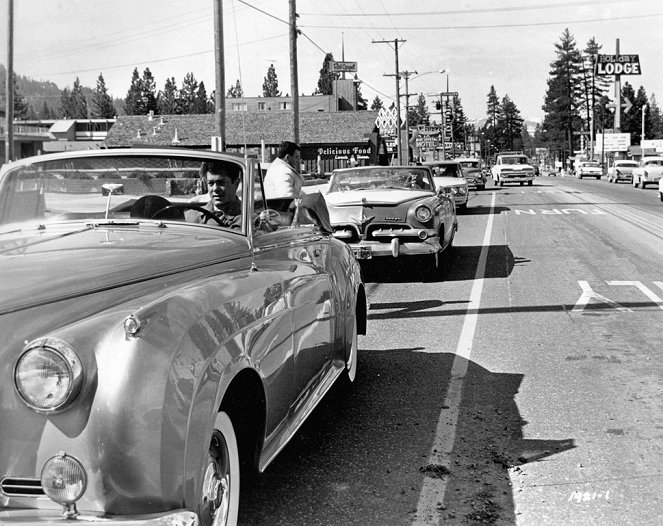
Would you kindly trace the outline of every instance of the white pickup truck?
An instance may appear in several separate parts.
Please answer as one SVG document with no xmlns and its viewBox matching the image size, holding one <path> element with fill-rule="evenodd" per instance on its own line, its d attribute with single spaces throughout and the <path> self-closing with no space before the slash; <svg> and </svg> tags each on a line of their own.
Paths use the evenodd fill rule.
<svg viewBox="0 0 663 526">
<path fill-rule="evenodd" d="M 534 180 L 535 172 L 534 166 L 530 164 L 526 155 L 516 152 L 504 152 L 497 154 L 495 163 L 491 169 L 492 177 L 495 185 L 503 186 L 506 183 L 514 183 L 518 182 L 521 186 L 525 184 L 532 185 Z"/>
</svg>

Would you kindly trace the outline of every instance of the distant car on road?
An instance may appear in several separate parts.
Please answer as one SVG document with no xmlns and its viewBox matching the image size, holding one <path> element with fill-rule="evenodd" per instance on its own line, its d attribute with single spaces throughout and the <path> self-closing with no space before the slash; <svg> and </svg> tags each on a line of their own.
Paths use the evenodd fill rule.
<svg viewBox="0 0 663 526">
<path fill-rule="evenodd" d="M 521 152 L 502 152 L 497 154 L 495 163 L 491 169 L 492 177 L 495 185 L 503 186 L 505 183 L 518 182 L 521 186 L 526 183 L 531 186 L 533 183 L 535 172 L 534 166 L 530 164 L 528 157 Z"/>
<path fill-rule="evenodd" d="M 592 177 L 597 179 L 597 180 L 601 178 L 602 174 L 602 168 L 597 162 L 593 161 L 580 161 L 576 163 L 575 172 L 576 176 L 580 179 L 587 177 Z"/>
<path fill-rule="evenodd" d="M 634 187 L 639 187 L 643 189 L 648 185 L 655 184 L 663 177 L 663 156 L 650 156 L 648 157 L 644 157 L 639 163 L 637 167 L 633 169 L 632 174 L 633 178 L 632 183 Z"/>
<path fill-rule="evenodd" d="M 626 181 L 631 183 L 633 178 L 632 172 L 638 165 L 637 161 L 629 160 L 615 160 L 612 166 L 608 169 L 607 180 L 612 183 L 617 183 L 620 181 Z"/>
<path fill-rule="evenodd" d="M 468 157 L 469 158 L 457 158 L 456 161 L 462 166 L 464 175 L 468 183 L 468 187 L 473 187 L 479 190 L 484 190 L 486 183 L 486 176 L 482 167 L 481 159 Z"/>
<path fill-rule="evenodd" d="M 456 160 L 441 160 L 439 161 L 427 161 L 422 164 L 429 167 L 432 171 L 436 188 L 440 189 L 453 200 L 457 208 L 466 208 L 469 200 L 469 185 L 464 173 L 462 165 Z"/>
</svg>

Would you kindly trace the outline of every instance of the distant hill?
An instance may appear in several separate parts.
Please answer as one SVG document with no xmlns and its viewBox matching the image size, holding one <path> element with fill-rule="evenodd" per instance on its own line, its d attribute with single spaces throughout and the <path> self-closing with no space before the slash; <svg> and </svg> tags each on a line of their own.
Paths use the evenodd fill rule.
<svg viewBox="0 0 663 526">
<path fill-rule="evenodd" d="M 48 81 L 36 81 L 28 77 L 16 73 L 17 79 L 18 91 L 28 105 L 32 107 L 37 116 L 42 109 L 45 101 L 50 110 L 57 116 L 53 118 L 61 117 L 59 116 L 62 89 L 58 87 L 55 83 Z M 6 68 L 0 63 L 0 97 L 3 109 L 5 105 L 5 88 Z M 83 86 L 82 89 L 88 103 L 88 108 L 90 108 L 93 94 L 96 88 L 92 88 Z M 115 106 L 118 110 L 118 113 L 122 113 L 123 99 L 114 99 Z"/>
</svg>

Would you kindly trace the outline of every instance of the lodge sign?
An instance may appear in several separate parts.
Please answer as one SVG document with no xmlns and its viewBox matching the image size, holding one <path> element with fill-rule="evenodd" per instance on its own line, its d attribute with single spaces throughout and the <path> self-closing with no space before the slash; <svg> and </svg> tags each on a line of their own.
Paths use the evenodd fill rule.
<svg viewBox="0 0 663 526">
<path fill-rule="evenodd" d="M 639 59 L 639 55 L 606 55 L 598 54 L 596 62 L 596 75 L 620 75 L 625 74 L 637 75 L 641 74 Z"/>
</svg>

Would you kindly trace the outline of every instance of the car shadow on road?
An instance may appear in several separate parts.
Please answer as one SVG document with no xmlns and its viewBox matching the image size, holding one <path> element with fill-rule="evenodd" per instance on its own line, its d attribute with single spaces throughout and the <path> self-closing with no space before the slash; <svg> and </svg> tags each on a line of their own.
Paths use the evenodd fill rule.
<svg viewBox="0 0 663 526">
<path fill-rule="evenodd" d="M 367 260 L 361 262 L 363 280 L 367 283 L 375 282 L 384 283 L 402 283 L 452 281 L 463 281 L 475 279 L 481 253 L 483 246 L 454 246 L 449 254 L 441 256 L 441 262 L 442 268 L 435 272 L 431 272 L 431 264 L 429 260 L 420 257 L 386 258 Z M 514 256 L 508 245 L 491 245 L 488 249 L 484 279 L 509 277 L 515 265 L 529 264 L 529 260 Z"/>
<path fill-rule="evenodd" d="M 519 466 L 526 462 L 534 462 L 574 447 L 573 439 L 529 440 L 523 438 L 525 422 L 519 413 L 515 398 L 522 380 L 522 374 L 494 373 L 471 361 L 466 361 L 466 379 L 455 428 L 445 425 L 453 408 L 447 406 L 446 396 L 454 359 L 463 360 L 452 353 L 431 353 L 421 348 L 391 349 L 367 349 L 360 346 L 359 377 L 351 388 L 335 387 L 322 401 L 285 449 L 251 487 L 242 492 L 239 525 L 408 525 L 418 519 L 424 523 L 437 523 L 422 515 L 422 488 L 433 480 L 444 479 L 446 490 L 433 497 L 433 511 L 444 524 L 516 523 L 512 480 L 517 479 Z M 450 444 L 451 451 L 442 464 L 430 464 L 434 444 Z"/>
</svg>

